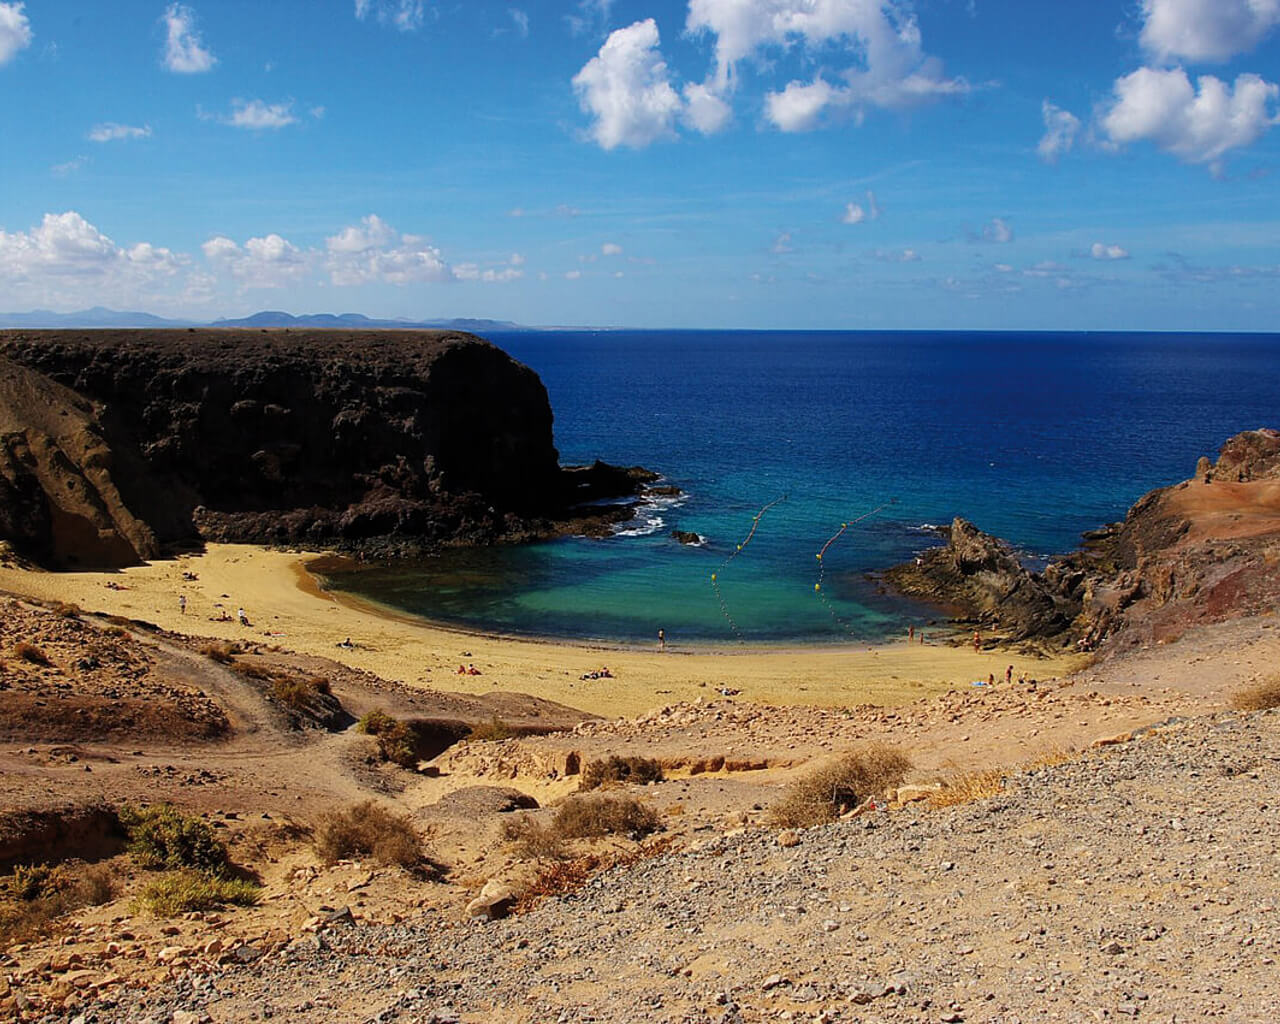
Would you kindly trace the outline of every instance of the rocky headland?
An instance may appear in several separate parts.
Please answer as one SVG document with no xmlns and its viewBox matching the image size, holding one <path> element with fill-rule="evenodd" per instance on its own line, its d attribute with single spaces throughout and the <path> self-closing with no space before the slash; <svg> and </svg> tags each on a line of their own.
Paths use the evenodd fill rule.
<svg viewBox="0 0 1280 1024">
<path fill-rule="evenodd" d="M 885 580 L 901 592 L 940 607 L 960 623 L 1011 641 L 1031 641 L 1113 652 L 1122 646 L 1172 640 L 1194 626 L 1267 611 L 1280 599 L 1280 431 L 1259 428 L 1236 435 L 1223 444 L 1216 462 L 1202 458 L 1192 479 L 1147 493 L 1132 506 L 1124 520 L 1085 534 L 1082 549 L 1050 562 L 1041 572 L 1028 569 L 1011 546 L 958 517 L 945 532 L 947 543 L 885 573 Z"/>
<path fill-rule="evenodd" d="M 133 331 L 0 331 L 0 537 L 20 555 L 48 565 L 85 567 L 133 564 L 169 549 L 212 540 L 304 545 L 385 554 L 410 552 L 445 543 L 486 543 L 600 529 L 631 514 L 629 506 L 601 500 L 635 497 L 655 475 L 606 465 L 561 468 L 553 441 L 553 416 L 545 388 L 534 372 L 475 335 L 446 331 L 199 330 Z"/>
</svg>

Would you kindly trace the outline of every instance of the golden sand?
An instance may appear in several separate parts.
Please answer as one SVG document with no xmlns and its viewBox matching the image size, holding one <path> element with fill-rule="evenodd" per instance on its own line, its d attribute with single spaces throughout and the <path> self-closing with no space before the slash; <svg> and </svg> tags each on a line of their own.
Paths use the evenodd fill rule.
<svg viewBox="0 0 1280 1024">
<path fill-rule="evenodd" d="M 631 716 L 673 702 L 715 697 L 723 687 L 741 691 L 739 699 L 779 704 L 847 705 L 901 703 L 995 675 L 1002 678 L 1007 666 L 1041 679 L 1068 674 L 1078 658 L 1039 659 L 1006 651 L 976 653 L 968 647 L 900 642 L 871 647 L 736 648 L 683 650 L 676 644 L 666 650 L 519 639 L 455 631 L 321 590 L 304 566 L 317 555 L 281 552 L 247 545 L 210 545 L 203 554 L 160 561 L 114 573 L 57 573 L 0 568 L 0 589 L 22 595 L 77 604 L 84 610 L 145 620 L 170 631 L 230 640 L 253 640 L 306 654 L 321 655 L 386 678 L 433 689 L 480 693 L 496 690 L 524 692 L 607 716 Z M 608 666 L 613 679 L 583 680 L 582 675 Z M 480 675 L 458 675 L 459 665 L 474 665 Z M 252 625 L 242 627 L 235 618 L 241 607 Z M 188 598 L 185 615 L 179 608 L 179 595 Z M 232 621 L 214 621 L 224 611 Z M 354 648 L 337 646 L 348 637 Z"/>
</svg>

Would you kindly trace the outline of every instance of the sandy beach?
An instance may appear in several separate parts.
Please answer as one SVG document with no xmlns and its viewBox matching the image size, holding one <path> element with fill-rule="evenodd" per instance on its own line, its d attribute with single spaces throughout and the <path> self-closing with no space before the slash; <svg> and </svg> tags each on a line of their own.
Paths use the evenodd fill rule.
<svg viewBox="0 0 1280 1024">
<path fill-rule="evenodd" d="M 939 644 L 893 643 L 872 647 L 682 649 L 675 640 L 666 652 L 498 637 L 455 631 L 322 591 L 304 566 L 319 555 L 270 550 L 248 545 L 212 545 L 202 554 L 151 563 L 113 573 L 57 573 L 0 568 L 0 590 L 79 605 L 84 610 L 141 619 L 177 633 L 229 640 L 251 640 L 301 653 L 325 656 L 389 679 L 433 689 L 481 693 L 497 690 L 529 693 L 606 716 L 634 715 L 671 702 L 716 697 L 721 688 L 740 690 L 740 699 L 780 704 L 844 705 L 902 703 L 1012 670 L 1042 679 L 1069 673 L 1077 658 L 1038 659 L 1008 652 L 981 652 Z M 581 676 L 608 666 L 612 679 L 583 680 Z M 252 626 L 237 623 L 237 609 L 243 608 Z M 459 674 L 458 666 L 475 666 L 480 675 Z M 179 607 L 180 594 L 188 598 L 185 615 Z M 337 646 L 349 636 L 353 648 Z M 215 621 L 224 611 L 232 621 Z"/>
</svg>

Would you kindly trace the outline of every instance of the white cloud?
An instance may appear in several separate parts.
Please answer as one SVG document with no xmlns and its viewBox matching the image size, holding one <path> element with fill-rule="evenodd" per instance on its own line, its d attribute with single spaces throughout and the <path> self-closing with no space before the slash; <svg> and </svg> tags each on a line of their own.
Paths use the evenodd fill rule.
<svg viewBox="0 0 1280 1024">
<path fill-rule="evenodd" d="M 1042 103 L 1042 116 L 1045 129 L 1045 133 L 1038 144 L 1037 151 L 1042 160 L 1054 164 L 1060 156 L 1072 149 L 1081 125 L 1080 119 L 1068 111 L 1058 107 L 1046 99 Z"/>
<path fill-rule="evenodd" d="M 510 259 L 511 266 L 519 267 L 524 265 L 526 261 L 525 257 L 519 253 L 513 253 Z"/>
<path fill-rule="evenodd" d="M 889 263 L 906 263 L 919 262 L 922 258 L 916 250 L 911 248 L 901 249 L 877 249 L 871 254 L 876 260 Z"/>
<path fill-rule="evenodd" d="M 529 33 L 529 16 L 526 12 L 517 8 L 510 8 L 508 12 L 520 36 L 528 38 Z"/>
<path fill-rule="evenodd" d="M 582 276 L 582 272 L 579 270 L 570 270 L 563 275 L 566 280 L 579 280 Z"/>
<path fill-rule="evenodd" d="M 704 135 L 716 134 L 724 129 L 732 119 L 732 110 L 728 103 L 705 84 L 691 83 L 685 86 L 683 91 L 685 104 L 684 121 L 695 130 Z"/>
<path fill-rule="evenodd" d="M 775 239 L 770 248 L 770 252 L 776 255 L 782 255 L 793 252 L 792 241 L 792 233 L 783 230 Z"/>
<path fill-rule="evenodd" d="M 326 254 L 325 267 L 334 285 L 351 286 L 375 282 L 403 285 L 411 283 L 449 281 L 459 277 L 443 258 L 441 250 L 428 244 L 421 236 L 399 233 L 375 214 L 363 218 L 360 224 L 349 226 L 326 240 Z"/>
<path fill-rule="evenodd" d="M 123 248 L 73 210 L 58 214 L 46 213 L 39 225 L 29 230 L 8 233 L 0 229 L 0 291 L 6 301 L 47 303 L 53 305 L 82 305 L 90 301 L 128 301 L 178 274 L 186 260 L 168 249 L 143 242 Z"/>
<path fill-rule="evenodd" d="M 682 101 L 670 83 L 667 67 L 658 49 L 659 35 L 657 26 L 652 18 L 612 32 L 595 57 L 590 60 L 572 80 L 581 108 L 592 117 L 591 135 L 602 148 L 609 150 L 621 145 L 640 149 L 660 139 L 673 137 L 675 120 L 682 111 Z"/>
<path fill-rule="evenodd" d="M 20 51 L 30 45 L 33 35 L 29 21 L 24 12 L 24 2 L 16 3 L 0 3 L 0 66 L 6 64 Z"/>
<path fill-rule="evenodd" d="M 237 98 L 232 101 L 232 113 L 221 119 L 225 124 L 242 129 L 258 131 L 278 129 L 298 122 L 298 118 L 293 114 L 293 101 L 270 104 L 258 99 L 248 101 Z"/>
<path fill-rule="evenodd" d="M 1125 260 L 1130 257 L 1129 251 L 1116 244 L 1106 244 L 1096 241 L 1089 250 L 1089 254 L 1092 259 L 1102 261 L 1110 261 Z"/>
<path fill-rule="evenodd" d="M 1280 87 L 1253 74 L 1240 74 L 1232 86 L 1213 76 L 1200 76 L 1194 88 L 1183 68 L 1162 70 L 1144 67 L 1115 81 L 1113 102 L 1103 113 L 1099 123 L 1108 140 L 1117 145 L 1146 140 L 1190 163 L 1214 163 L 1230 150 L 1251 144 L 1277 122 L 1269 107 L 1280 95 Z"/>
<path fill-rule="evenodd" d="M 1012 265 L 1001 263 L 993 264 L 993 269 L 1002 274 L 1007 274 L 1013 272 L 1014 268 Z"/>
<path fill-rule="evenodd" d="M 101 143 L 110 141 L 143 138 L 148 138 L 153 134 L 149 124 L 140 127 L 110 122 L 106 122 L 94 126 L 88 134 L 89 140 Z"/>
<path fill-rule="evenodd" d="M 1012 227 L 1004 218 L 995 217 L 982 229 L 982 240 L 998 244 L 1008 244 L 1014 240 L 1014 233 Z"/>
<path fill-rule="evenodd" d="M 164 66 L 170 71 L 180 73 L 200 73 L 209 71 L 217 62 L 211 51 L 206 48 L 196 28 L 195 13 L 190 7 L 174 2 L 166 10 L 162 19 L 165 24 L 167 36 L 163 59 Z"/>
<path fill-rule="evenodd" d="M 579 14 L 575 15 L 567 15 L 565 19 L 573 35 L 582 35 L 594 32 L 598 30 L 602 31 L 609 22 L 614 0 L 579 0 L 578 6 Z"/>
<path fill-rule="evenodd" d="M 689 34 L 708 33 L 715 37 L 715 63 L 711 80 L 716 93 L 726 94 L 734 88 L 738 63 L 772 49 L 800 48 L 805 57 L 827 65 L 832 53 L 843 53 L 847 67 L 831 73 L 838 85 L 819 74 L 810 82 L 791 81 L 783 90 L 766 95 L 766 117 L 782 131 L 805 131 L 817 127 L 826 111 L 859 116 L 865 107 L 904 109 L 945 96 L 962 95 L 971 90 L 965 79 L 944 77 L 940 61 L 925 54 L 918 24 L 908 5 L 900 0 L 690 0 L 686 26 Z"/>
<path fill-rule="evenodd" d="M 78 171 L 89 162 L 89 158 L 83 155 L 79 155 L 71 160 L 50 166 L 50 170 L 53 175 L 57 177 L 66 177 Z"/>
<path fill-rule="evenodd" d="M 601 246 L 601 251 L 604 256 L 614 256 L 621 255 L 624 251 L 622 246 L 618 244 L 610 242 L 606 242 Z"/>
<path fill-rule="evenodd" d="M 217 270 L 228 273 L 238 281 L 242 289 L 277 288 L 300 281 L 306 274 L 310 261 L 308 255 L 279 235 L 272 233 L 262 237 L 250 238 L 242 247 L 226 236 L 218 236 L 204 243 L 202 248 L 208 263 Z"/>
<path fill-rule="evenodd" d="M 1022 271 L 1024 276 L 1043 279 L 1068 274 L 1068 268 L 1061 264 L 1053 261 L 1041 261 L 1031 267 Z"/>
<path fill-rule="evenodd" d="M 402 32 L 416 31 L 423 25 L 425 17 L 425 7 L 424 0 L 355 0 L 355 17 L 363 21 L 371 12 L 380 24 L 389 25 Z"/>
<path fill-rule="evenodd" d="M 1140 38 L 1142 46 L 1161 62 L 1182 59 L 1192 62 L 1225 61 L 1237 54 L 1252 50 L 1280 21 L 1280 0 L 1142 0 L 1144 23 Z"/>
<path fill-rule="evenodd" d="M 841 217 L 841 223 L 848 225 L 857 225 L 868 219 L 875 220 L 879 218 L 880 212 L 875 193 L 869 190 L 866 194 L 866 207 L 857 202 L 848 202 Z"/>
<path fill-rule="evenodd" d="M 525 272 L 512 266 L 483 268 L 474 263 L 464 263 L 454 267 L 454 276 L 461 281 L 476 281 L 484 283 L 505 283 L 522 278 Z"/>
</svg>

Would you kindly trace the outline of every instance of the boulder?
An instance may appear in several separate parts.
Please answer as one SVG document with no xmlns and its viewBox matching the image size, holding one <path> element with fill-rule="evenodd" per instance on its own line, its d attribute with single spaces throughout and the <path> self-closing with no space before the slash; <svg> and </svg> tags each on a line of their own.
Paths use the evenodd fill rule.
<svg viewBox="0 0 1280 1024">
<path fill-rule="evenodd" d="M 489 880 L 476 898 L 467 904 L 466 910 L 468 917 L 486 920 L 498 920 L 508 916 L 518 900 L 517 894 L 507 885 L 496 880 Z"/>
</svg>

